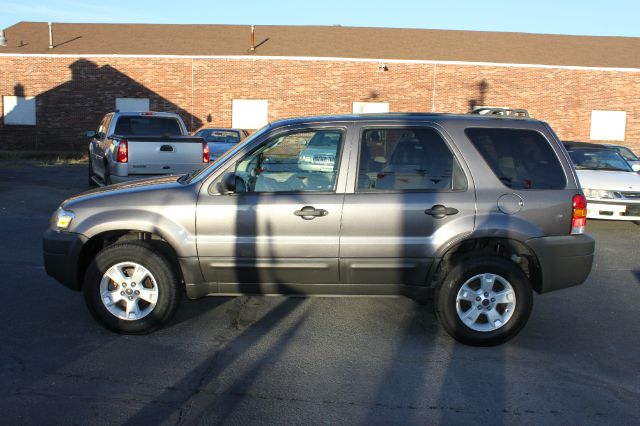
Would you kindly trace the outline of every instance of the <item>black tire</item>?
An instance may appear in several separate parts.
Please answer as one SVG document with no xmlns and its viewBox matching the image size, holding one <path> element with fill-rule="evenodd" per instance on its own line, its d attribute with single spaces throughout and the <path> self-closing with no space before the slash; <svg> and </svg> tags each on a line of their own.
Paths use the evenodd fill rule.
<svg viewBox="0 0 640 426">
<path fill-rule="evenodd" d="M 107 162 L 105 162 L 104 167 L 104 182 L 105 186 L 111 185 L 112 183 L 112 181 L 110 175 L 110 171 L 109 166 Z"/>
<path fill-rule="evenodd" d="M 88 186 L 93 187 L 97 186 L 97 185 L 94 179 L 94 176 L 91 158 L 91 154 L 89 152 L 88 157 Z"/>
<path fill-rule="evenodd" d="M 88 267 L 83 285 L 83 291 L 88 308 L 95 319 L 108 329 L 125 334 L 142 334 L 149 333 L 159 328 L 173 317 L 179 305 L 182 294 L 179 285 L 179 281 L 169 261 L 162 255 L 160 250 L 145 242 L 126 242 L 111 245 L 100 251 Z M 147 269 L 155 283 L 148 281 L 150 288 L 157 288 L 157 297 L 155 305 L 146 316 L 136 319 L 121 319 L 110 311 L 102 300 L 100 288 L 104 274 L 115 265 L 127 262 L 131 262 L 142 266 Z M 143 311 L 152 305 L 134 296 L 136 305 L 143 307 Z M 124 310 L 121 303 L 127 304 L 126 299 L 117 303 L 112 303 L 114 310 Z M 124 291 L 133 289 L 130 281 L 128 288 L 118 288 Z M 109 285 L 118 287 L 122 284 L 111 281 Z M 140 290 L 143 283 L 137 283 Z"/>
<path fill-rule="evenodd" d="M 507 259 L 495 256 L 485 256 L 476 258 L 469 258 L 453 266 L 444 278 L 441 284 L 434 294 L 436 314 L 447 333 L 460 342 L 471 346 L 491 346 L 501 344 L 512 338 L 524 327 L 532 311 L 533 297 L 530 282 L 520 267 Z M 493 274 L 503 278 L 510 284 L 515 295 L 515 306 L 509 319 L 504 324 L 493 330 L 481 331 L 472 328 L 463 322 L 458 313 L 457 304 L 457 297 L 461 288 L 467 281 L 481 274 Z M 474 326 L 484 327 L 483 322 L 487 323 L 486 327 L 491 328 L 488 318 L 481 310 Z M 501 309 L 503 315 L 506 305 L 492 304 L 487 300 L 488 308 Z M 466 303 L 475 309 L 474 302 L 459 302 Z M 478 306 L 486 302 L 475 299 Z M 499 288 L 503 285 L 498 281 L 495 288 Z M 472 280 L 468 286 L 476 285 Z M 463 314 L 472 311 L 464 309 Z M 479 294 L 480 299 L 484 299 L 483 294 Z"/>
</svg>

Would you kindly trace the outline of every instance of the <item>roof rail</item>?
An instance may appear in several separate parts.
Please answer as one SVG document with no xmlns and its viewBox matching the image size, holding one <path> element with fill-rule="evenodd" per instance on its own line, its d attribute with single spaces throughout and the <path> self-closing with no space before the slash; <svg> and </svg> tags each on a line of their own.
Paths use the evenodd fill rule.
<svg viewBox="0 0 640 426">
<path fill-rule="evenodd" d="M 506 116 L 516 118 L 529 118 L 530 116 L 527 109 L 522 109 L 503 108 L 493 107 L 478 107 L 471 111 L 470 110 L 470 114 L 484 115 L 497 116 Z"/>
</svg>

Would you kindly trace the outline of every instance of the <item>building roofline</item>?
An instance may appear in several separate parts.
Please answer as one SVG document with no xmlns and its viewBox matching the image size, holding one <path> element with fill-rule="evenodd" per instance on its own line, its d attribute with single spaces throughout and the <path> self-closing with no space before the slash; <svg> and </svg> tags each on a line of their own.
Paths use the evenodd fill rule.
<svg viewBox="0 0 640 426">
<path fill-rule="evenodd" d="M 350 62 L 402 64 L 447 65 L 490 67 L 527 68 L 572 70 L 623 72 L 640 72 L 640 68 L 626 67 L 597 67 L 564 65 L 530 64 L 490 62 L 430 60 L 391 59 L 375 58 L 316 57 L 304 56 L 267 56 L 245 55 L 175 55 L 131 54 L 37 54 L 0 53 L 0 58 L 7 57 L 63 58 L 122 58 L 133 59 L 137 58 L 154 59 L 177 59 L 210 60 L 244 60 L 253 61 L 268 60 L 285 61 Z"/>
</svg>

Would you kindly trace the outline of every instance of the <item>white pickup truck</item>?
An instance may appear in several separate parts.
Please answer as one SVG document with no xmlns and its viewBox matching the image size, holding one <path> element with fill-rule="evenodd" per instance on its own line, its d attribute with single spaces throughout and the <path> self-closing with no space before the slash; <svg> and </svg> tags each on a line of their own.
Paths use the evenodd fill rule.
<svg viewBox="0 0 640 426">
<path fill-rule="evenodd" d="M 117 111 L 105 115 L 96 131 L 87 132 L 87 136 L 91 138 L 88 151 L 88 177 L 90 185 L 106 185 L 141 178 L 171 174 L 185 174 L 208 164 L 210 160 L 210 153 L 208 145 L 202 138 L 189 136 L 185 124 L 177 114 L 154 112 L 121 112 Z"/>
</svg>

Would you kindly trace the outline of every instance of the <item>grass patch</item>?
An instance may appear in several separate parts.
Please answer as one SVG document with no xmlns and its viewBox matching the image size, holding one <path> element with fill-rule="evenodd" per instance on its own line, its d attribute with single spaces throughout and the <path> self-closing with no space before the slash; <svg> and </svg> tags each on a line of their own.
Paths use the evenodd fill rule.
<svg viewBox="0 0 640 426">
<path fill-rule="evenodd" d="M 4 167 L 12 165 L 10 164 L 27 163 L 32 165 L 41 166 L 70 165 L 86 165 L 88 160 L 87 155 L 75 152 L 32 151 L 0 151 L 0 162 Z"/>
</svg>

